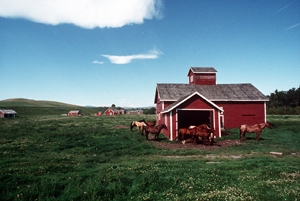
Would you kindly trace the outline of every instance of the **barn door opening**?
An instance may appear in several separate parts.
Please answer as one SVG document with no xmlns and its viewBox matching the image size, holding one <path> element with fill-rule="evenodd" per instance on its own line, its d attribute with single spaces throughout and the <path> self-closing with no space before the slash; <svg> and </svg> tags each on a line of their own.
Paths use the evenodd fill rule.
<svg viewBox="0 0 300 201">
<path fill-rule="evenodd" d="M 192 125 L 193 125 L 197 126 L 202 124 L 206 124 L 210 127 L 212 123 L 211 120 L 212 120 L 211 113 L 210 111 L 206 111 L 188 110 L 178 110 L 178 129 L 182 128 L 186 128 Z"/>
</svg>

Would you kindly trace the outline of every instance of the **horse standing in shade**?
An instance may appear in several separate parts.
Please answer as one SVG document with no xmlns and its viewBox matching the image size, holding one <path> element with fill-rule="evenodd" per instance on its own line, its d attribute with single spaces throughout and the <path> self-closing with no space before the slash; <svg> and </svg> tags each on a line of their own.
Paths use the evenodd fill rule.
<svg viewBox="0 0 300 201">
<path fill-rule="evenodd" d="M 208 141 L 210 146 L 211 145 L 212 145 L 214 141 L 214 131 L 215 133 L 214 129 L 212 129 L 205 127 L 195 127 L 193 133 L 192 138 L 193 142 L 197 144 L 197 141 L 199 137 L 201 137 L 203 142 L 203 145 L 205 145 L 206 141 Z"/>
<path fill-rule="evenodd" d="M 267 127 L 271 129 L 275 126 L 274 125 L 268 122 L 264 123 L 262 123 L 253 125 L 249 125 L 245 124 L 240 126 L 240 141 L 245 140 L 246 140 L 245 135 L 246 132 L 252 133 L 256 133 L 256 140 L 259 141 L 260 139 L 260 134 L 265 127 Z"/>
<path fill-rule="evenodd" d="M 183 144 L 187 143 L 185 141 L 185 136 L 187 136 L 191 137 L 194 142 L 195 138 L 196 129 L 209 129 L 209 128 L 206 124 L 202 124 L 198 126 L 189 126 L 189 128 L 180 128 L 178 131 L 178 139 L 182 138 L 181 139 Z M 203 138 L 204 137 L 200 136 L 199 130 L 198 132 L 198 136 Z M 212 140 L 213 142 L 213 139 Z"/>
<path fill-rule="evenodd" d="M 141 120 L 139 121 L 134 121 L 130 123 L 130 128 L 132 132 L 134 130 L 132 130 L 135 125 L 138 129 L 139 132 L 142 128 L 143 129 L 144 126 L 147 126 L 145 122 L 145 120 Z"/>
<path fill-rule="evenodd" d="M 143 128 L 143 132 L 144 130 L 146 134 L 146 139 L 148 142 L 148 134 L 150 133 L 155 135 L 154 138 L 154 140 L 158 140 L 158 137 L 162 129 L 164 129 L 168 130 L 167 126 L 165 124 L 161 124 L 156 126 L 150 127 L 152 126 L 147 126 Z"/>
</svg>

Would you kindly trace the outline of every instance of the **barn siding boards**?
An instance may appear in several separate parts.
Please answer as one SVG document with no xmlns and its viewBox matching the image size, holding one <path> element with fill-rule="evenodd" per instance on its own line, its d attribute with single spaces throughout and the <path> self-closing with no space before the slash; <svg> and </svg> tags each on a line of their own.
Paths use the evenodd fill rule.
<svg viewBox="0 0 300 201">
<path fill-rule="evenodd" d="M 217 72 L 214 68 L 210 67 L 203 68 L 191 67 L 188 73 L 189 80 L 189 84 L 202 85 L 216 85 L 216 72 Z"/>
<path fill-rule="evenodd" d="M 225 128 L 236 128 L 240 126 L 242 124 L 255 124 L 259 122 L 265 122 L 266 116 L 264 102 L 217 102 L 215 103 L 224 109 L 224 115 L 225 117 L 224 122 Z"/>
<path fill-rule="evenodd" d="M 216 84 L 216 75 L 217 71 L 211 67 L 199 68 L 201 67 L 191 67 L 188 72 L 189 80 L 189 84 L 169 84 L 157 83 L 154 101 L 156 105 L 156 119 L 159 124 L 165 123 L 170 129 L 162 132 L 171 140 L 175 140 L 178 134 L 178 129 L 190 123 L 197 123 L 197 121 L 192 120 L 192 117 L 199 119 L 200 122 L 204 121 L 216 130 L 216 136 L 221 138 L 221 129 L 226 128 L 236 128 L 245 123 L 250 124 L 260 123 L 266 121 L 266 102 L 269 99 L 250 83 L 236 84 Z M 189 119 L 185 122 L 184 118 Z M 183 113 L 184 111 L 188 113 Z M 191 118 L 187 116 L 192 116 Z"/>
</svg>

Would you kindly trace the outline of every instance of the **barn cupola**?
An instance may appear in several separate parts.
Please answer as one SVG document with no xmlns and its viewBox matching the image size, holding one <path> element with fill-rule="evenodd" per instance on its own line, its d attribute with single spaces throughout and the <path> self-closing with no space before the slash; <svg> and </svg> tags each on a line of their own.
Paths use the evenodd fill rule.
<svg viewBox="0 0 300 201">
<path fill-rule="evenodd" d="M 188 74 L 189 84 L 198 85 L 216 85 L 216 75 L 217 71 L 212 67 L 191 67 L 189 70 Z"/>
</svg>

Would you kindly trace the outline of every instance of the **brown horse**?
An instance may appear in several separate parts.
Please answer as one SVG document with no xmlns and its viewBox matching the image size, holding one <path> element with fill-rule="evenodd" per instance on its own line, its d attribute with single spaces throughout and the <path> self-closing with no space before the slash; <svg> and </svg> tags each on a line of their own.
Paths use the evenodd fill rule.
<svg viewBox="0 0 300 201">
<path fill-rule="evenodd" d="M 212 145 L 214 141 L 214 129 L 211 129 L 203 127 L 195 127 L 194 129 L 195 131 L 193 132 L 192 139 L 194 143 L 197 143 L 197 139 L 200 137 L 202 138 L 203 144 L 204 146 L 207 140 L 208 141 L 210 146 L 211 145 Z"/>
<path fill-rule="evenodd" d="M 149 126 L 145 126 L 143 129 L 144 132 L 145 130 L 146 135 L 146 139 L 148 142 L 148 134 L 150 133 L 155 135 L 154 138 L 154 140 L 158 140 L 158 137 L 162 129 L 164 129 L 168 130 L 167 126 L 164 124 L 159 124 L 161 125 L 153 126 L 154 127 Z"/>
<path fill-rule="evenodd" d="M 144 122 L 148 125 L 146 126 L 155 126 L 156 122 L 155 120 L 154 121 L 150 121 Z"/>
<path fill-rule="evenodd" d="M 252 133 L 256 133 L 256 140 L 259 141 L 260 139 L 260 134 L 265 127 L 267 127 L 271 129 L 275 126 L 274 125 L 268 122 L 264 123 L 262 123 L 253 125 L 249 125 L 245 124 L 240 126 L 240 141 L 245 140 L 246 140 L 245 135 L 246 132 Z"/>
<path fill-rule="evenodd" d="M 130 128 L 132 132 L 134 130 L 132 130 L 134 126 L 135 128 L 135 125 L 138 129 L 139 132 L 144 126 L 147 126 L 143 120 L 139 121 L 134 121 L 130 123 Z"/>
<path fill-rule="evenodd" d="M 193 136 L 195 135 L 196 129 L 209 129 L 209 128 L 206 124 L 202 124 L 198 126 L 189 126 L 189 128 L 180 128 L 178 131 L 178 139 L 182 138 L 181 139 L 183 144 L 185 144 L 185 136 L 189 136 L 190 137 L 194 140 L 194 137 Z"/>
</svg>

